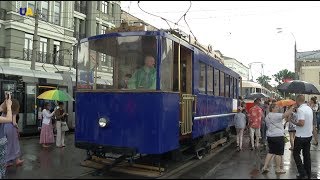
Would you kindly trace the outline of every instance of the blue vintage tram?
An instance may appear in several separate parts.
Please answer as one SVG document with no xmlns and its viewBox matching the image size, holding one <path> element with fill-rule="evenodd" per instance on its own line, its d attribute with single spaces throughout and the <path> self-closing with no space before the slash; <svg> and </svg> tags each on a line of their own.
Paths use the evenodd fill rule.
<svg viewBox="0 0 320 180">
<path fill-rule="evenodd" d="M 78 53 L 76 107 L 75 146 L 93 152 L 99 151 L 103 153 L 114 152 L 127 155 L 142 154 L 163 154 L 180 148 L 183 142 L 195 140 L 207 135 L 221 131 L 225 131 L 234 114 L 241 80 L 239 75 L 225 66 L 219 61 L 213 57 L 211 53 L 196 45 L 188 42 L 177 35 L 166 31 L 134 31 L 129 32 L 116 32 L 94 36 L 81 40 Z M 145 67 L 146 57 L 154 58 L 154 77 L 151 81 L 155 86 L 139 85 L 136 71 Z M 130 88 L 130 83 L 136 84 Z M 113 69 L 107 69 L 111 65 Z"/>
</svg>

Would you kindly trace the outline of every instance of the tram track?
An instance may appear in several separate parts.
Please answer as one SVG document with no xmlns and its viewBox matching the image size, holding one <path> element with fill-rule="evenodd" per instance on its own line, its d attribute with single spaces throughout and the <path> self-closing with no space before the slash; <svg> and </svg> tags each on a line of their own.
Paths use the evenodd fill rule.
<svg viewBox="0 0 320 180">
<path fill-rule="evenodd" d="M 201 160 L 197 159 L 196 160 L 196 155 L 190 155 L 186 157 L 182 161 L 174 163 L 175 162 L 170 162 L 170 166 L 164 173 L 164 174 L 157 177 L 154 179 L 172 179 L 177 178 L 192 169 L 208 161 L 218 154 L 223 151 L 228 147 L 235 142 L 235 139 L 232 139 L 224 145 L 214 149 L 209 153 L 204 156 Z M 94 169 L 75 177 L 70 178 L 68 179 L 73 179 L 94 178 L 102 179 L 106 178 L 108 179 L 110 178 L 114 179 L 123 178 L 131 178 L 136 175 L 125 174 L 120 172 L 115 172 L 109 171 L 105 174 L 102 176 L 96 176 L 92 175 L 98 170 Z M 206 176 L 205 174 L 203 177 Z M 208 172 L 209 173 L 212 171 Z M 136 176 L 139 177 L 141 176 Z"/>
</svg>

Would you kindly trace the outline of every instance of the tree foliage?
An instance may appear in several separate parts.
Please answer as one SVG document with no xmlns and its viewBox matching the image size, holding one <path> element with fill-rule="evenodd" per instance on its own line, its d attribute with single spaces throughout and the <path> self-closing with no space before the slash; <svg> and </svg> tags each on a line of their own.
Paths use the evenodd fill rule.
<svg viewBox="0 0 320 180">
<path fill-rule="evenodd" d="M 282 84 L 284 79 L 290 79 L 294 80 L 295 78 L 295 73 L 290 71 L 286 69 L 284 69 L 273 75 L 273 78 L 274 76 L 276 83 L 277 81 L 279 85 Z"/>
</svg>

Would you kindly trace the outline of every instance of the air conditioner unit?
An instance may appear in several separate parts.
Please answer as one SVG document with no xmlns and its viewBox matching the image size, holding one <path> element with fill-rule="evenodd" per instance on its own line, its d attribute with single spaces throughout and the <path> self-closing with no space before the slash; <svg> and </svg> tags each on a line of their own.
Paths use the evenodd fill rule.
<svg viewBox="0 0 320 180">
<path fill-rule="evenodd" d="M 0 8 L 0 19 L 2 20 L 6 20 L 6 13 L 7 13 L 5 9 Z"/>
</svg>

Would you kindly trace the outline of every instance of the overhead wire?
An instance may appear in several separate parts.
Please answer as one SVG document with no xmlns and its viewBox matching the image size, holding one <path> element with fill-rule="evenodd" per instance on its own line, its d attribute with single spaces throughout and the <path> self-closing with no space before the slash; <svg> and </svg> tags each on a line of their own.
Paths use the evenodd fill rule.
<svg viewBox="0 0 320 180">
<path fill-rule="evenodd" d="M 140 4 L 140 2 L 139 0 L 137 4 L 140 10 L 148 14 L 159 18 L 165 21 L 168 25 L 170 29 L 172 29 L 169 23 L 170 22 L 174 24 L 175 24 L 175 23 L 167 19 L 157 15 L 155 15 L 151 13 L 147 12 L 141 8 L 139 4 Z"/>
</svg>

